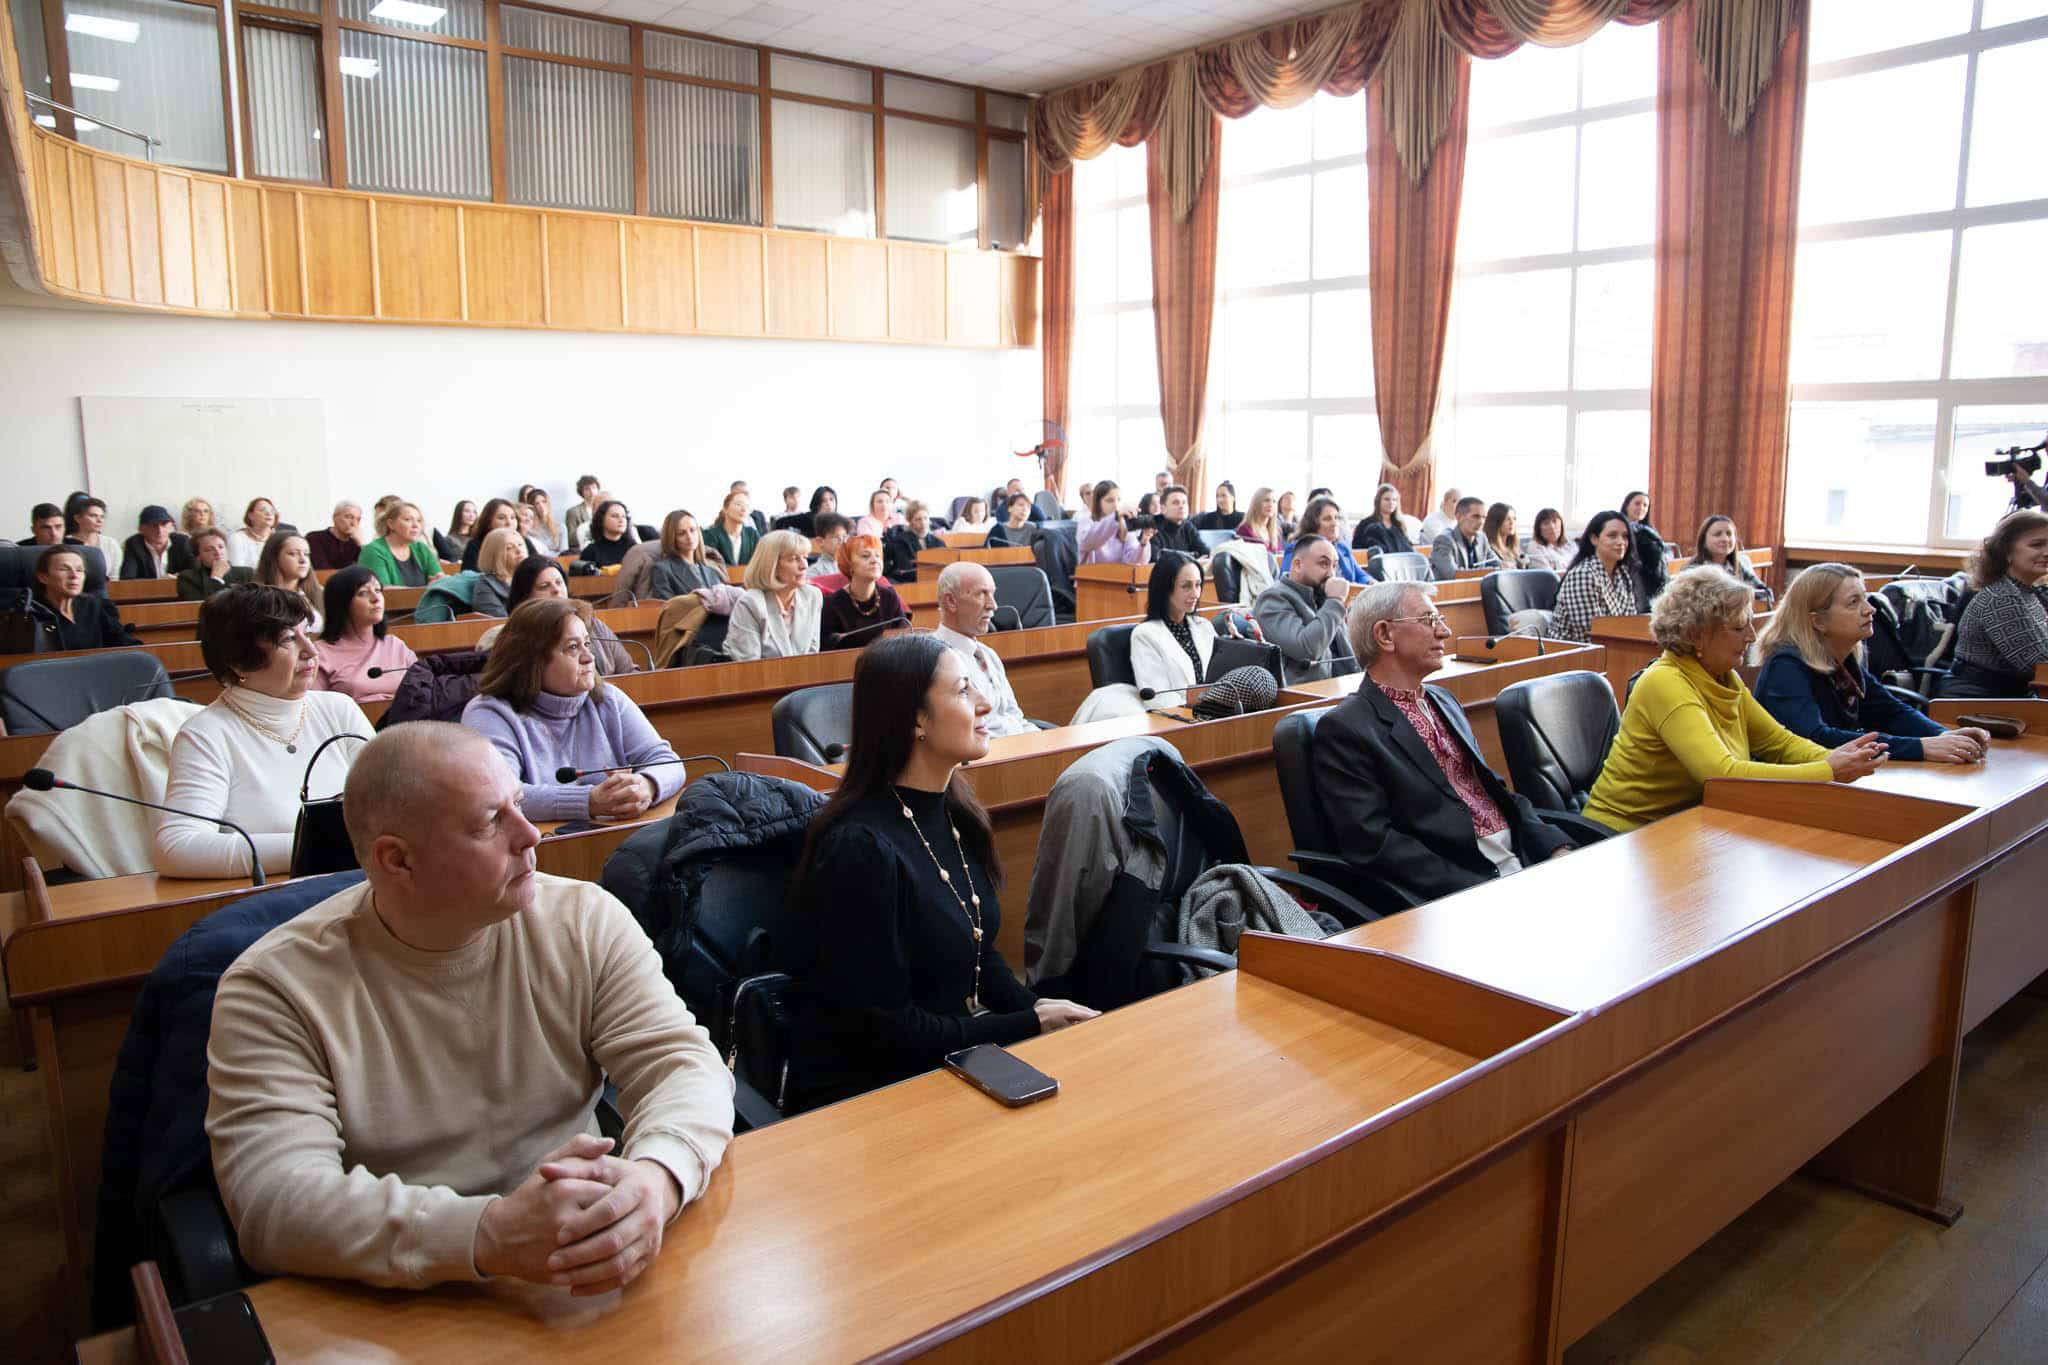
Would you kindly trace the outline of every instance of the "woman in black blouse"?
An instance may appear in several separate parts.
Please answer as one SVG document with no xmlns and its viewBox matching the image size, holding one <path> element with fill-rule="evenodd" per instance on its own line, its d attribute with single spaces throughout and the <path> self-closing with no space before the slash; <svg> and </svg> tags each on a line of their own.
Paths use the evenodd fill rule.
<svg viewBox="0 0 2048 1365">
<path fill-rule="evenodd" d="M 580 553 L 583 560 L 605 568 L 622 563 L 626 555 L 639 541 L 626 504 L 616 500 L 603 502 L 592 517 L 592 535 Z"/>
<path fill-rule="evenodd" d="M 1401 519 L 1399 490 L 1394 484 L 1384 483 L 1376 490 L 1371 514 L 1359 522 L 1352 540 L 1353 550 L 1364 550 L 1370 553 L 1407 553 L 1415 551 Z"/>
<path fill-rule="evenodd" d="M 1067 1000 L 1038 999 L 1020 983 L 997 948 L 1001 871 L 988 818 L 957 768 L 988 753 L 987 702 L 968 683 L 960 656 L 931 635 L 913 634 L 882 640 L 864 650 L 854 672 L 849 767 L 833 797 L 813 821 L 797 877 L 797 904 L 811 934 L 800 1036 L 812 1054 L 810 1067 L 836 1095 L 850 1095 L 936 1068 L 948 1052 L 983 1043 L 1007 1044 L 1095 1017 L 1095 1012 Z"/>
<path fill-rule="evenodd" d="M 46 548 L 37 558 L 35 572 L 38 581 L 30 614 L 39 629 L 48 631 L 50 649 L 68 650 L 141 645 L 139 641 L 122 622 L 117 609 L 109 599 L 85 593 L 86 565 L 76 546 L 60 545 Z"/>
</svg>

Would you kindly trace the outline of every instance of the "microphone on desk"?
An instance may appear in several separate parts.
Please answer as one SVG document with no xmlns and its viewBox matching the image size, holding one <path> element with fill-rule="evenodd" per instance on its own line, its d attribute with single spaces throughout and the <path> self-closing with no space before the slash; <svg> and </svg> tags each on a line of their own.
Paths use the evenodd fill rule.
<svg viewBox="0 0 2048 1365">
<path fill-rule="evenodd" d="M 614 637 L 617 643 L 623 646 L 639 648 L 646 657 L 647 663 L 647 672 L 655 671 L 653 656 L 650 647 L 640 640 Z"/>
<path fill-rule="evenodd" d="M 910 617 L 906 615 L 899 615 L 888 619 L 858 627 L 840 634 L 837 638 L 842 642 L 855 636 L 869 632 L 883 630 L 899 626 L 909 626 L 913 624 Z"/>
<path fill-rule="evenodd" d="M 29 791 L 46 792 L 56 789 L 77 791 L 211 823 L 240 835 L 247 842 L 252 858 L 252 883 L 256 886 L 265 886 L 265 877 L 252 836 L 241 826 L 223 818 L 182 809 L 125 795 L 78 785 L 57 777 L 51 770 L 39 767 L 27 770 L 22 777 L 22 785 Z"/>
<path fill-rule="evenodd" d="M 834 742 L 825 745 L 822 751 L 823 757 L 826 763 L 838 763 L 847 753 L 849 748 L 846 744 Z"/>
<path fill-rule="evenodd" d="M 640 764 L 612 766 L 581 770 L 566 765 L 556 769 L 555 780 L 562 784 L 574 783 L 584 777 L 622 772 L 639 772 L 647 768 L 699 761 L 709 761 L 719 764 L 727 773 L 732 771 L 731 764 L 720 756 L 713 754 L 692 754 L 669 759 L 654 760 Z"/>
<path fill-rule="evenodd" d="M 1545 653 L 1545 637 L 1539 634 L 1527 635 L 1521 632 L 1510 632 L 1506 635 L 1485 637 L 1485 647 L 1489 652 L 1496 650 L 1499 644 L 1510 638 L 1522 638 L 1533 639 L 1536 644 L 1538 657 Z"/>
</svg>

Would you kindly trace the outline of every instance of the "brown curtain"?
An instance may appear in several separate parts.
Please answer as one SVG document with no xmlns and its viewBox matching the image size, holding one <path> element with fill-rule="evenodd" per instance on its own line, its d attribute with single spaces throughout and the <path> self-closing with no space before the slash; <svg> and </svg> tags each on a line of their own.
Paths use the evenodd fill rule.
<svg viewBox="0 0 2048 1365">
<path fill-rule="evenodd" d="M 1204 109 L 1197 136 L 1206 139 L 1207 171 L 1184 219 L 1175 214 L 1168 182 L 1171 153 L 1158 137 L 1147 141 L 1147 184 L 1156 349 L 1166 453 L 1176 481 L 1189 489 L 1192 502 L 1206 505 L 1205 463 L 1202 440 L 1215 293 L 1220 171 L 1220 120 Z"/>
<path fill-rule="evenodd" d="M 1368 90 L 1368 136 L 1370 301 L 1375 392 L 1385 458 L 1380 480 L 1398 485 L 1405 508 L 1430 508 L 1434 474 L 1429 439 L 1439 394 L 1454 267 L 1468 129 L 1470 60 L 1456 55 L 1447 127 L 1419 184 L 1404 173 L 1399 147 L 1391 131 L 1386 82 L 1376 80 Z"/>
<path fill-rule="evenodd" d="M 1070 374 L 1074 329 L 1074 230 L 1073 175 L 1070 169 L 1047 178 L 1041 201 L 1041 346 L 1043 415 L 1058 434 L 1066 432 L 1069 421 Z M 1064 444 L 1048 448 L 1045 462 L 1045 486 L 1058 495 L 1064 495 L 1068 447 Z"/>
<path fill-rule="evenodd" d="M 1666 18 L 1660 37 L 1658 224 L 1649 483 L 1659 523 L 1682 544 L 1708 514 L 1734 516 L 1748 545 L 1782 547 L 1789 390 L 1790 333 L 1805 76 L 1804 21 L 1791 23 L 1772 72 L 1741 133 L 1734 133 L 1697 55 L 1693 27 L 1700 9 L 1690 4 Z"/>
</svg>

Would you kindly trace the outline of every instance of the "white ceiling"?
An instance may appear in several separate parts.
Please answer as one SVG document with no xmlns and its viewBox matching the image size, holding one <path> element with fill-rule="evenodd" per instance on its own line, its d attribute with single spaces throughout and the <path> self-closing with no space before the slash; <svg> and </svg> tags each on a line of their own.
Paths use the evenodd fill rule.
<svg viewBox="0 0 2048 1365">
<path fill-rule="evenodd" d="M 726 38 L 1022 93 L 1042 92 L 1328 7 L 1332 0 L 549 0 L 557 6 Z"/>
</svg>

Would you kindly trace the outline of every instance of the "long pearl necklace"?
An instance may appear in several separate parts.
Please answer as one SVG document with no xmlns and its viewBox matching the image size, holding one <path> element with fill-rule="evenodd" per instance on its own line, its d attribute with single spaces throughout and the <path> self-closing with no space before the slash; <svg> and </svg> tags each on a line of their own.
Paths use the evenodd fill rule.
<svg viewBox="0 0 2048 1365">
<path fill-rule="evenodd" d="M 956 825 L 949 818 L 948 823 L 967 884 L 969 895 L 964 899 L 917 822 L 908 804 L 903 802 L 899 792 L 899 809 L 918 837 L 938 872 L 939 878 L 952 894 L 969 926 L 974 950 L 973 989 L 966 1002 L 969 1015 L 977 1015 L 983 1012 L 979 999 L 979 981 L 983 932 L 980 910 L 981 899 L 972 882 L 972 875 Z"/>
<path fill-rule="evenodd" d="M 283 745 L 288 754 L 297 753 L 297 742 L 305 726 L 307 711 L 307 700 L 302 696 L 299 703 L 296 723 L 289 735 L 283 734 L 245 710 L 235 697 L 235 688 L 231 685 L 222 695 L 222 699 L 227 708 L 246 724 L 268 738 Z"/>
</svg>

